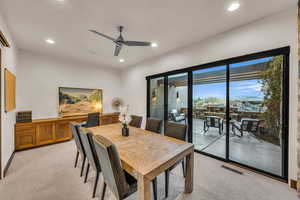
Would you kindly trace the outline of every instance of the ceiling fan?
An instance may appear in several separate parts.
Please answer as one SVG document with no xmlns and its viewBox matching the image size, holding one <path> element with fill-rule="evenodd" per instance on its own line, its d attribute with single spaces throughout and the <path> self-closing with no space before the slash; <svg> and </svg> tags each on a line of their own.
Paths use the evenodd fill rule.
<svg viewBox="0 0 300 200">
<path fill-rule="evenodd" d="M 123 46 L 123 45 L 130 46 L 151 46 L 152 43 L 151 42 L 133 41 L 128 41 L 124 40 L 123 35 L 122 37 L 122 32 L 124 28 L 123 26 L 119 26 L 118 29 L 120 33 L 119 37 L 116 39 L 113 38 L 97 31 L 95 30 L 88 30 L 91 32 L 101 36 L 108 39 L 112 41 L 116 44 L 114 52 L 114 56 L 118 56 Z"/>
</svg>

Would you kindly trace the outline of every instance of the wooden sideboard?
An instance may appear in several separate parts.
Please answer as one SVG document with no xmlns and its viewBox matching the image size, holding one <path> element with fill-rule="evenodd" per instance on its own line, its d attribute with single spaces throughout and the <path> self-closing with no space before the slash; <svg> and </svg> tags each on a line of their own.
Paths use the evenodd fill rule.
<svg viewBox="0 0 300 200">
<path fill-rule="evenodd" d="M 69 122 L 82 122 L 87 120 L 87 116 L 73 116 L 75 117 L 54 118 L 33 120 L 32 122 L 24 123 L 16 123 L 15 128 L 15 150 L 22 150 L 26 149 L 59 142 L 66 141 L 72 139 L 72 133 L 69 126 Z M 110 113 L 108 114 L 102 114 L 100 117 L 100 125 L 112 124 L 113 123 L 118 123 L 118 119 L 119 113 Z"/>
</svg>

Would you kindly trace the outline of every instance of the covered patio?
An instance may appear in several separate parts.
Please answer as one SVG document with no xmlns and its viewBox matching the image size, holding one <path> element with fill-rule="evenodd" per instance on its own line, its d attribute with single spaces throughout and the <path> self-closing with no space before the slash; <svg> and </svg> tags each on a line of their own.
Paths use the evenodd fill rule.
<svg viewBox="0 0 300 200">
<path fill-rule="evenodd" d="M 267 128 L 265 121 L 262 116 L 266 109 L 263 105 L 263 98 L 253 98 L 249 93 L 249 97 L 241 98 L 230 96 L 230 107 L 229 160 L 237 162 L 276 175 L 281 176 L 282 172 L 282 148 L 280 142 L 280 136 Z M 193 142 L 197 150 L 203 152 L 222 158 L 226 158 L 226 98 L 218 98 L 218 90 L 212 86 L 223 83 L 225 96 L 226 96 L 226 66 L 213 67 L 214 70 L 206 69 L 193 72 Z M 187 116 L 187 81 L 187 75 L 169 77 L 169 115 L 176 111 L 178 116 L 184 114 Z M 262 73 L 267 69 L 270 59 L 252 64 L 230 65 L 230 90 L 234 87 L 234 83 L 253 81 L 259 82 Z M 200 100 L 196 99 L 197 89 L 204 85 L 211 85 L 211 91 L 212 97 L 202 98 Z M 204 128 L 205 124 L 210 123 L 210 117 L 220 121 L 216 121 L 212 122 L 220 124 Z M 177 94 L 177 99 L 170 94 L 170 91 Z M 174 121 L 174 117 L 169 118 L 170 121 Z M 181 123 L 187 123 L 184 121 L 177 121 Z M 160 83 L 162 86 L 162 79 Z"/>
</svg>

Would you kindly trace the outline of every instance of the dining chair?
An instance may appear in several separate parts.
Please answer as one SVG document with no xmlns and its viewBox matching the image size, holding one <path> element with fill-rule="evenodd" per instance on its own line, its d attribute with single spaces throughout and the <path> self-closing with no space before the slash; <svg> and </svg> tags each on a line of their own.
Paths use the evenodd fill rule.
<svg viewBox="0 0 300 200">
<path fill-rule="evenodd" d="M 137 128 L 141 128 L 142 121 L 143 117 L 135 115 L 131 115 L 131 120 L 129 124 L 129 125 Z"/>
<path fill-rule="evenodd" d="M 100 164 L 101 162 L 102 171 L 104 182 L 102 193 L 101 200 L 104 200 L 107 185 L 115 196 L 117 200 L 121 200 L 126 198 L 132 194 L 137 191 L 137 180 L 128 173 L 122 168 L 122 164 L 120 159 L 119 154 L 115 146 L 112 142 L 100 135 L 95 135 L 93 139 L 95 146 L 96 152 L 99 158 Z M 157 200 L 157 195 L 154 195 L 154 199 Z"/>
<path fill-rule="evenodd" d="M 100 113 L 98 112 L 94 112 L 96 113 L 89 113 L 88 116 L 87 121 L 81 126 L 88 128 L 88 127 L 92 127 L 99 126 L 100 122 L 99 124 L 99 119 Z"/>
<path fill-rule="evenodd" d="M 186 141 L 186 137 L 187 127 L 185 124 L 182 124 L 170 122 L 166 122 L 165 130 L 164 135 L 170 137 L 172 137 L 179 140 Z M 175 167 L 181 163 L 182 165 L 183 175 L 185 178 L 185 164 L 184 159 L 175 164 L 165 171 L 165 195 L 166 199 L 168 197 L 169 185 L 169 179 L 170 173 Z"/>
<path fill-rule="evenodd" d="M 154 118 L 148 118 L 146 122 L 146 128 L 145 128 L 146 130 L 158 133 L 161 133 L 162 120 Z"/>
<path fill-rule="evenodd" d="M 77 150 L 75 161 L 75 169 L 77 166 L 78 158 L 80 153 L 82 160 L 82 165 L 81 170 L 80 177 L 82 177 L 85 164 L 86 157 L 86 153 L 84 148 L 82 142 L 81 138 L 79 134 L 79 130 L 80 124 L 75 122 L 70 122 L 70 126 L 75 142 Z"/>
<path fill-rule="evenodd" d="M 130 175 L 124 170 L 123 170 L 119 154 L 114 144 L 113 144 L 107 139 L 102 136 L 98 135 L 93 137 L 94 141 L 95 149 L 102 167 L 102 171 L 104 182 L 102 193 L 101 200 L 104 200 L 107 185 L 116 198 L 118 200 L 124 199 L 132 194 L 137 191 L 137 182 L 135 178 Z"/>
<path fill-rule="evenodd" d="M 93 199 L 95 196 L 96 190 L 100 172 L 101 174 L 101 168 L 99 160 L 97 155 L 95 149 L 92 137 L 94 135 L 85 128 L 79 128 L 79 133 L 82 140 L 82 144 L 83 144 L 85 150 L 88 163 L 85 176 L 84 183 L 86 183 L 90 167 L 91 165 L 92 167 L 96 173 L 96 178 L 94 183 L 93 194 Z"/>
</svg>

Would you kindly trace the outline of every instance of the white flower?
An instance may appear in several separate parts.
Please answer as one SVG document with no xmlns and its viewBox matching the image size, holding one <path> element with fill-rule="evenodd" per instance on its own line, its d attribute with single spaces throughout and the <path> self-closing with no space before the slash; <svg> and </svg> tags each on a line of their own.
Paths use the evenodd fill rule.
<svg viewBox="0 0 300 200">
<path fill-rule="evenodd" d="M 131 121 L 131 118 L 129 112 L 129 105 L 125 106 L 121 106 L 120 109 L 119 121 L 123 124 L 127 124 L 126 125 Z"/>
</svg>

